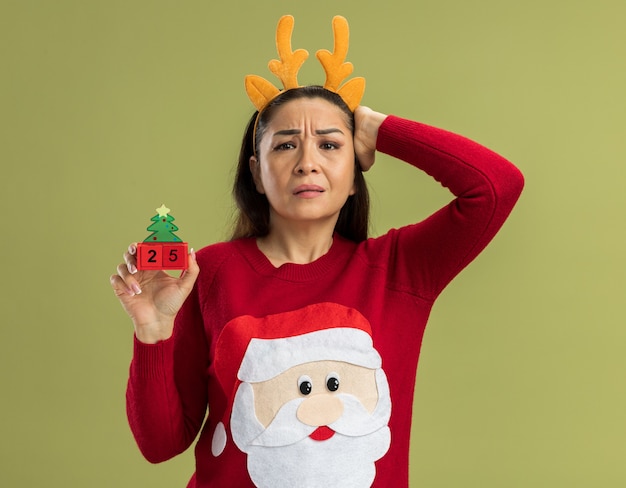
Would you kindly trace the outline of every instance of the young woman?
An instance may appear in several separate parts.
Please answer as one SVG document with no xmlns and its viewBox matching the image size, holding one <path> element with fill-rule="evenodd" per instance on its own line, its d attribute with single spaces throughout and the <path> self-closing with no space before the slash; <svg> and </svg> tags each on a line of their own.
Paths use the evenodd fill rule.
<svg viewBox="0 0 626 488">
<path fill-rule="evenodd" d="M 414 381 L 423 333 L 432 305 L 445 286 L 486 246 L 504 222 L 520 193 L 524 182 L 518 170 L 504 158 L 463 137 L 416 122 L 381 114 L 359 105 L 352 113 L 340 95 L 321 87 L 301 87 L 283 91 L 251 119 L 243 141 L 234 191 L 240 212 L 233 239 L 190 253 L 189 268 L 179 280 L 161 272 L 136 271 L 136 247 L 132 244 L 110 282 L 134 324 L 135 340 L 127 393 L 128 420 L 142 453 L 152 462 L 161 462 L 186 450 L 200 433 L 195 449 L 196 469 L 189 487 L 408 487 L 408 457 Z M 451 190 L 456 198 L 424 221 L 391 231 L 377 238 L 367 238 L 368 195 L 362 173 L 373 166 L 375 151 L 381 151 L 420 169 Z"/>
</svg>

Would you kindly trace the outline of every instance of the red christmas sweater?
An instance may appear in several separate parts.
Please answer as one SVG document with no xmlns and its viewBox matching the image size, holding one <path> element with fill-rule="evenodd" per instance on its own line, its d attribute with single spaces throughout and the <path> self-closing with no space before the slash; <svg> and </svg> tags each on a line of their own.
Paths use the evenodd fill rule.
<svg viewBox="0 0 626 488">
<path fill-rule="evenodd" d="M 254 239 L 242 239 L 208 246 L 196 253 L 201 271 L 194 290 L 177 316 L 173 337 L 152 346 L 135 341 L 127 392 L 127 409 L 130 426 L 142 453 L 151 462 L 162 462 L 186 450 L 200 434 L 195 447 L 196 470 L 189 483 L 189 487 L 408 487 L 409 442 L 415 374 L 424 330 L 434 301 L 447 284 L 482 251 L 508 217 L 523 187 L 523 175 L 509 162 L 485 147 L 453 133 L 389 115 L 380 128 L 376 149 L 421 169 L 450 190 L 457 197 L 425 220 L 355 244 L 335 234 L 330 252 L 308 265 L 286 264 L 276 269 L 257 247 Z"/>
</svg>

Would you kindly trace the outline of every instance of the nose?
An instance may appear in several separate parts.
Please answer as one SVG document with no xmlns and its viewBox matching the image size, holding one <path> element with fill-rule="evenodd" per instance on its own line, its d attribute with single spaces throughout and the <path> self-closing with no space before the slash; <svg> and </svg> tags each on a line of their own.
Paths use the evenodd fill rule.
<svg viewBox="0 0 626 488">
<path fill-rule="evenodd" d="M 324 393 L 310 396 L 301 403 L 297 410 L 296 415 L 299 420 L 304 424 L 316 427 L 328 425 L 336 421 L 343 415 L 344 407 L 343 403 L 340 398 L 335 395 Z"/>
<path fill-rule="evenodd" d="M 297 163 L 294 169 L 297 174 L 304 174 L 315 173 L 319 171 L 315 158 L 314 150 L 310 146 L 310 144 L 302 144 Z"/>
</svg>

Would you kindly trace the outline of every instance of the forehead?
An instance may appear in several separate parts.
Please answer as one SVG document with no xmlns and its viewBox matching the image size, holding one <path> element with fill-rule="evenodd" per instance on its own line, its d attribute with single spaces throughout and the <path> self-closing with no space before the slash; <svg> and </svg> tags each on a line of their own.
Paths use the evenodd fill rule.
<svg viewBox="0 0 626 488">
<path fill-rule="evenodd" d="M 319 98 L 302 98 L 289 101 L 277 108 L 269 122 L 268 125 L 277 130 L 301 126 L 305 124 L 317 127 L 340 127 L 345 128 L 349 127 L 347 116 L 343 110 L 334 104 L 326 100 Z"/>
</svg>

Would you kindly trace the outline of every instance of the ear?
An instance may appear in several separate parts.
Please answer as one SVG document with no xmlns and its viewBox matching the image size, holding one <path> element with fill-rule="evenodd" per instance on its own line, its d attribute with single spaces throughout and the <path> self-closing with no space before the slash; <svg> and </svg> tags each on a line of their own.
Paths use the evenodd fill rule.
<svg viewBox="0 0 626 488">
<path fill-rule="evenodd" d="M 256 156 L 251 156 L 249 160 L 249 166 L 253 179 L 256 188 L 259 193 L 264 194 L 264 190 L 261 177 L 260 176 L 260 164 Z"/>
</svg>

